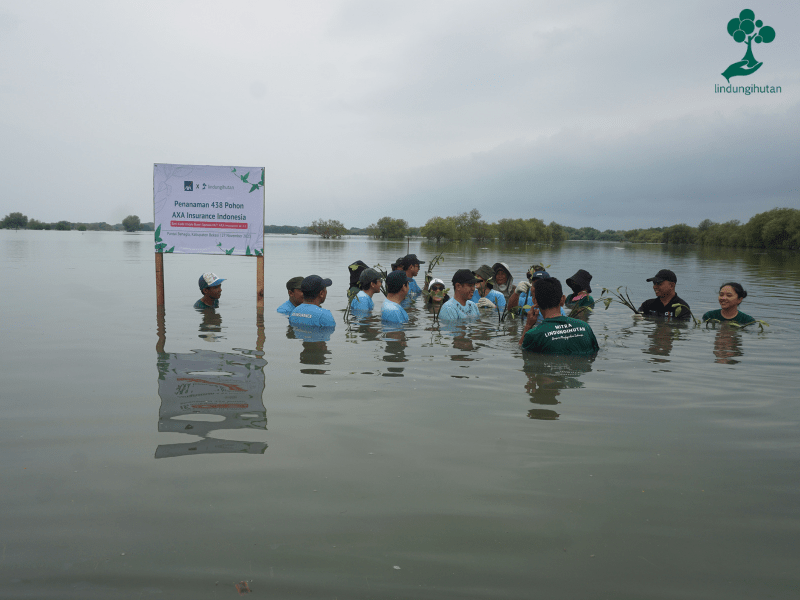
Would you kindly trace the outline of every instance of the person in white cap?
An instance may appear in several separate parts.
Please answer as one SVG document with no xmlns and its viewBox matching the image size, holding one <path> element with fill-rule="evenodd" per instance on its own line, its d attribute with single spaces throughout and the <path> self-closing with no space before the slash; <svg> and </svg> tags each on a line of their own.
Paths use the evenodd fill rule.
<svg viewBox="0 0 800 600">
<path fill-rule="evenodd" d="M 219 308 L 219 299 L 221 295 L 221 284 L 225 279 L 220 278 L 212 272 L 208 272 L 203 274 L 199 279 L 198 284 L 203 297 L 193 304 L 195 309 Z"/>
</svg>

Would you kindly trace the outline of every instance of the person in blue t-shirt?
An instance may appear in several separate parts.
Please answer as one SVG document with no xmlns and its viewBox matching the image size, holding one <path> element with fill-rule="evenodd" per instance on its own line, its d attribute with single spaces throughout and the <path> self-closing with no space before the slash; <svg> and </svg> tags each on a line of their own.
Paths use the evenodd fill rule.
<svg viewBox="0 0 800 600">
<path fill-rule="evenodd" d="M 478 317 L 480 315 L 478 307 L 471 299 L 475 292 L 476 279 L 473 272 L 468 269 L 460 269 L 454 274 L 452 279 L 453 287 L 453 297 L 444 304 L 441 309 L 438 317 L 440 321 L 453 321 Z"/>
<path fill-rule="evenodd" d="M 406 274 L 409 286 L 409 298 L 414 299 L 421 294 L 423 290 L 418 285 L 414 278 L 419 273 L 420 265 L 426 263 L 417 258 L 416 254 L 408 254 L 401 259 L 402 268 L 405 273 Z"/>
<path fill-rule="evenodd" d="M 300 286 L 304 278 L 299 276 L 293 278 L 286 282 L 286 286 L 288 293 L 289 299 L 277 308 L 277 312 L 288 316 L 294 309 L 297 306 L 303 302 L 303 294 Z"/>
<path fill-rule="evenodd" d="M 487 308 L 500 311 L 502 313 L 506 305 L 506 300 L 503 294 L 494 290 L 492 284 L 488 282 L 493 278 L 495 274 L 493 269 L 487 265 L 482 265 L 474 274 L 476 281 L 476 288 L 471 300 L 476 303 L 479 308 Z"/>
<path fill-rule="evenodd" d="M 203 297 L 196 302 L 193 306 L 197 310 L 219 307 L 219 299 L 221 295 L 221 283 L 226 280 L 219 278 L 213 273 L 209 272 L 204 274 L 199 278 L 198 285 Z"/>
<path fill-rule="evenodd" d="M 333 282 L 329 279 L 324 279 L 317 275 L 311 275 L 303 279 L 301 286 L 304 298 L 303 303 L 297 306 L 289 316 L 289 323 L 296 327 L 335 327 L 335 321 L 330 311 L 321 307 L 327 296 L 327 289 Z"/>
<path fill-rule="evenodd" d="M 381 318 L 383 323 L 406 323 L 409 319 L 408 315 L 404 308 L 400 305 L 408 294 L 409 290 L 409 286 L 406 274 L 403 270 L 390 272 L 386 279 L 386 298 L 383 302 L 381 310 Z"/>
<path fill-rule="evenodd" d="M 361 272 L 358 282 L 360 290 L 352 300 L 350 305 L 352 311 L 361 312 L 366 312 L 371 311 L 374 307 L 373 295 L 380 291 L 382 279 L 381 275 L 376 269 L 368 268 Z"/>
</svg>

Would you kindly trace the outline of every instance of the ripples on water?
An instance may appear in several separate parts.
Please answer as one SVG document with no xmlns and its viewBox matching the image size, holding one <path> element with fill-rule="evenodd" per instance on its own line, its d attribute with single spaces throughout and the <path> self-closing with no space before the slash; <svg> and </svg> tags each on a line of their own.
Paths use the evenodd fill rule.
<svg viewBox="0 0 800 600">
<path fill-rule="evenodd" d="M 266 309 L 261 320 L 254 309 L 254 261 L 208 256 L 171 256 L 166 259 L 167 307 L 161 316 L 154 309 L 152 239 L 149 235 L 1 231 L 2 265 L 16 287 L 4 314 L 2 440 L 6 452 L 2 596 L 101 598 L 150 596 L 199 597 L 232 595 L 242 580 L 255 592 L 281 597 L 530 597 L 532 587 L 542 595 L 561 597 L 789 597 L 797 590 L 798 467 L 797 423 L 798 258 L 795 254 L 584 243 L 551 246 L 454 245 L 435 274 L 446 280 L 456 269 L 504 260 L 518 277 L 537 261 L 563 281 L 581 267 L 592 273 L 595 299 L 603 287 L 627 286 L 637 303 L 653 295 L 646 278 L 665 267 L 678 273 L 678 291 L 698 315 L 716 306 L 716 289 L 727 280 L 740 281 L 749 292 L 743 311 L 771 324 L 765 331 L 637 321 L 619 304 L 588 316 L 602 348 L 596 358 L 525 355 L 517 348 L 520 322 L 499 323 L 494 314 L 467 325 L 437 326 L 418 300 L 403 331 L 387 331 L 376 317 L 342 323 L 348 263 L 389 264 L 407 251 L 406 243 L 268 236 Z M 285 299 L 285 280 L 313 272 L 334 279 L 327 303 L 338 323 L 326 342 L 302 338 L 273 309 Z M 219 312 L 193 312 L 198 274 L 208 269 L 226 278 Z M 415 243 L 410 250 L 425 258 L 436 253 L 435 245 Z"/>
</svg>

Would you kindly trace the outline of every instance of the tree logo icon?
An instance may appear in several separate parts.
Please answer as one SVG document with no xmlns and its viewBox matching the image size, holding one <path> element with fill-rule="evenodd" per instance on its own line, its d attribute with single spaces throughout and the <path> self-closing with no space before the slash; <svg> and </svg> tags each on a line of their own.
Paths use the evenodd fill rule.
<svg viewBox="0 0 800 600">
<path fill-rule="evenodd" d="M 743 58 L 727 67 L 722 74 L 730 83 L 730 77 L 750 75 L 759 69 L 763 63 L 756 60 L 752 51 L 752 41 L 758 44 L 765 43 L 770 43 L 776 38 L 776 33 L 773 27 L 764 25 L 761 20 L 755 20 L 755 13 L 749 9 L 744 9 L 740 13 L 738 18 L 731 19 L 727 25 L 727 30 L 730 36 L 738 43 L 746 42 L 747 50 Z"/>
<path fill-rule="evenodd" d="M 185 181 L 184 184 L 184 191 L 193 191 L 193 181 Z"/>
</svg>

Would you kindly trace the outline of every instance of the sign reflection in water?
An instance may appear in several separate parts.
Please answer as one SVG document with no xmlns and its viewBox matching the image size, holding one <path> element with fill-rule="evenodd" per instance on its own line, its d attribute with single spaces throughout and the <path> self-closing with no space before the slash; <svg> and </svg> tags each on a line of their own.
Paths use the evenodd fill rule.
<svg viewBox="0 0 800 600">
<path fill-rule="evenodd" d="M 169 353 L 164 351 L 165 337 L 162 317 L 159 321 L 159 341 L 157 349 L 158 391 L 161 402 L 159 412 L 158 431 L 189 434 L 203 439 L 184 443 L 158 445 L 154 458 L 216 453 L 238 453 L 263 454 L 268 446 L 265 442 L 250 442 L 227 440 L 209 437 L 212 432 L 223 430 L 250 429 L 266 430 L 267 420 L 262 398 L 265 387 L 264 367 L 268 364 L 261 350 L 234 349 L 241 354 L 202 349 L 184 353 Z M 221 318 L 212 310 L 204 310 L 200 329 L 200 338 L 210 342 L 220 340 Z M 201 418 L 183 418 L 194 414 Z M 214 416 L 215 420 L 204 420 Z"/>
</svg>

